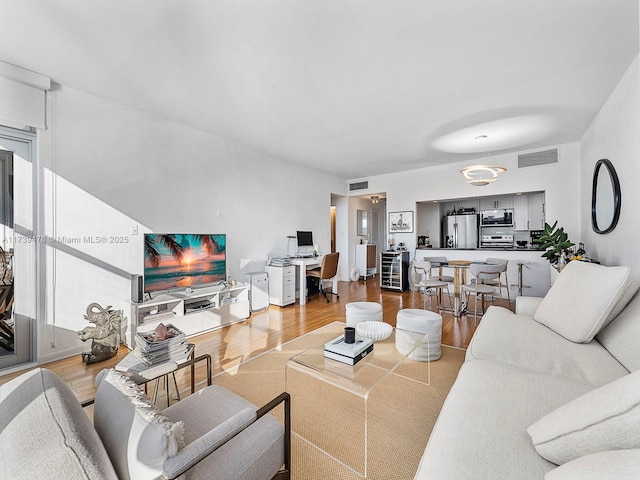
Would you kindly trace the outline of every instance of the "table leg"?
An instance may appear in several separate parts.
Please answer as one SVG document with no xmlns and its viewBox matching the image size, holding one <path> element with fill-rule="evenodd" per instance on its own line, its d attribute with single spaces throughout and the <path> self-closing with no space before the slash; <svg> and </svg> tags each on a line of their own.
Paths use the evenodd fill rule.
<svg viewBox="0 0 640 480">
<path fill-rule="evenodd" d="M 306 288 L 307 290 L 306 281 L 306 265 L 302 265 L 298 267 L 299 269 L 299 287 L 300 289 L 299 304 L 304 306 L 307 302 Z"/>
<path fill-rule="evenodd" d="M 461 316 L 463 308 L 462 307 L 461 291 L 462 279 L 462 275 L 464 271 L 462 268 L 454 267 L 454 305 L 453 314 L 456 318 Z"/>
</svg>

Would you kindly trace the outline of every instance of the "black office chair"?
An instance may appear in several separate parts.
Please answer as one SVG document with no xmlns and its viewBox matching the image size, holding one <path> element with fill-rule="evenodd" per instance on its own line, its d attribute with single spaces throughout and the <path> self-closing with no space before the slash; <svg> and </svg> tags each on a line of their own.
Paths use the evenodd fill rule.
<svg viewBox="0 0 640 480">
<path fill-rule="evenodd" d="M 328 304 L 330 300 L 327 295 L 327 293 L 334 295 L 339 299 L 339 296 L 337 292 L 327 292 L 322 283 L 328 281 L 337 275 L 339 256 L 339 252 L 324 255 L 320 269 L 319 268 L 307 270 L 306 277 L 307 275 L 307 280 L 310 278 L 317 278 L 319 281 L 319 290 L 325 298 Z"/>
</svg>

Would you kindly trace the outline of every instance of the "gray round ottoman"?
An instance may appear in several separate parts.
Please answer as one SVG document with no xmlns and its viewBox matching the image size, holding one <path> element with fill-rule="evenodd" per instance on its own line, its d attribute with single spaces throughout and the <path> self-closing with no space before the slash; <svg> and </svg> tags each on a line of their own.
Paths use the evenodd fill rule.
<svg viewBox="0 0 640 480">
<path fill-rule="evenodd" d="M 433 361 L 438 360 L 441 356 L 442 316 L 439 314 L 428 310 L 416 309 L 403 309 L 398 312 L 396 319 L 396 347 L 403 355 L 407 355 L 418 340 L 424 335 L 428 335 L 428 343 L 417 347 L 409 356 L 409 358 L 418 361 Z"/>
<path fill-rule="evenodd" d="M 346 304 L 346 326 L 353 327 L 359 323 L 365 321 L 382 321 L 382 307 L 379 303 L 373 302 L 352 302 Z"/>
</svg>

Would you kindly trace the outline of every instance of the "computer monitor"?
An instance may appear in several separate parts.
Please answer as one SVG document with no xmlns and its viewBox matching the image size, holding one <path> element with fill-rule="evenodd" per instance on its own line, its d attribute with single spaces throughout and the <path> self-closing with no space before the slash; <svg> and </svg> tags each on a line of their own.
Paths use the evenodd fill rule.
<svg viewBox="0 0 640 480">
<path fill-rule="evenodd" d="M 313 245 L 313 241 L 312 232 L 310 231 L 297 231 L 297 243 L 298 247 L 314 246 Z"/>
</svg>

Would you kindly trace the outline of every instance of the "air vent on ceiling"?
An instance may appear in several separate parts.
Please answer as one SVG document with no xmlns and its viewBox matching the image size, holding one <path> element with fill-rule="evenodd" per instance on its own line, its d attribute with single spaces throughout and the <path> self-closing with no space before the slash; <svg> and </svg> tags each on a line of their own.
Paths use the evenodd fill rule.
<svg viewBox="0 0 640 480">
<path fill-rule="evenodd" d="M 518 155 L 518 168 L 524 168 L 534 166 L 553 164 L 558 163 L 559 159 L 559 152 L 557 148 L 548 150 L 540 151 Z"/>
<path fill-rule="evenodd" d="M 362 182 L 358 182 L 349 184 L 349 191 L 369 189 L 368 188 L 368 181 L 360 181 Z"/>
</svg>

